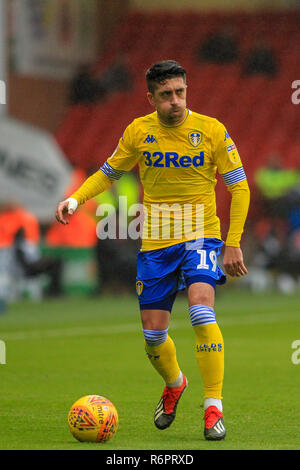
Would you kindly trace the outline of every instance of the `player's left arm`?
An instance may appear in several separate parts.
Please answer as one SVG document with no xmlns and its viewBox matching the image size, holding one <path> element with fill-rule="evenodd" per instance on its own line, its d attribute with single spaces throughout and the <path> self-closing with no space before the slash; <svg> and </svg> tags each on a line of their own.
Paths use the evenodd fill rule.
<svg viewBox="0 0 300 470">
<path fill-rule="evenodd" d="M 234 184 L 227 187 L 231 194 L 230 219 L 230 224 L 225 244 L 225 250 L 223 258 L 223 264 L 226 271 L 229 275 L 239 277 L 247 274 L 248 272 L 243 259 L 243 254 L 240 246 L 240 242 L 247 216 L 250 200 L 250 193 L 248 184 L 246 179 Z"/>
<path fill-rule="evenodd" d="M 247 274 L 247 269 L 244 263 L 242 251 L 240 247 L 240 243 L 249 208 L 250 198 L 250 192 L 246 176 L 239 154 L 235 145 L 225 128 L 220 122 L 218 125 L 215 134 L 215 154 L 216 164 L 219 172 L 222 176 L 228 190 L 231 194 L 230 219 L 230 223 L 225 244 L 225 250 L 223 258 L 223 264 L 225 269 L 228 274 L 234 277 L 239 277 Z"/>
</svg>

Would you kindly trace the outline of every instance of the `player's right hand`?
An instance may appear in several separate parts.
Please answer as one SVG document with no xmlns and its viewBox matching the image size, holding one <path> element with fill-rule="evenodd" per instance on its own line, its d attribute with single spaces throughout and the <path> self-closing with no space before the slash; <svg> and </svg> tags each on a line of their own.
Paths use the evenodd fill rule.
<svg viewBox="0 0 300 470">
<path fill-rule="evenodd" d="M 56 212 L 56 217 L 57 221 L 65 225 L 69 224 L 69 220 L 68 215 L 73 215 L 73 214 L 76 210 L 78 206 L 78 203 L 76 199 L 72 198 L 68 198 L 57 205 Z"/>
</svg>

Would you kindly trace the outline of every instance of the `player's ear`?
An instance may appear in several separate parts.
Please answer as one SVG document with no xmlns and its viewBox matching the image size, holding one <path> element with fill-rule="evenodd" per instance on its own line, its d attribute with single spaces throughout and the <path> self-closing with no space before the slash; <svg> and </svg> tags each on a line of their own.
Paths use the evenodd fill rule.
<svg viewBox="0 0 300 470">
<path fill-rule="evenodd" d="M 152 93 L 148 92 L 147 93 L 147 97 L 150 104 L 151 105 L 155 107 L 155 104 Z"/>
</svg>

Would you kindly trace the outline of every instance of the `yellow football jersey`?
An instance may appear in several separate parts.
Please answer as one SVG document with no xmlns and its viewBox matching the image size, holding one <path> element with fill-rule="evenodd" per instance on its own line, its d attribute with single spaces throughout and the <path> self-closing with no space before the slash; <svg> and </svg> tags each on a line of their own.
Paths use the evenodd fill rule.
<svg viewBox="0 0 300 470">
<path fill-rule="evenodd" d="M 245 174 L 239 154 L 225 127 L 216 119 L 186 109 L 186 116 L 183 122 L 175 126 L 167 126 L 161 123 L 156 112 L 136 119 L 127 127 L 114 153 L 101 168 L 102 172 L 112 180 L 120 178 L 123 173 L 138 165 L 140 177 L 144 190 L 145 217 L 143 231 L 142 250 L 151 250 L 202 237 L 221 239 L 220 222 L 216 214 L 215 188 L 217 171 L 221 174 L 226 185 L 232 187 L 247 179 Z"/>
</svg>

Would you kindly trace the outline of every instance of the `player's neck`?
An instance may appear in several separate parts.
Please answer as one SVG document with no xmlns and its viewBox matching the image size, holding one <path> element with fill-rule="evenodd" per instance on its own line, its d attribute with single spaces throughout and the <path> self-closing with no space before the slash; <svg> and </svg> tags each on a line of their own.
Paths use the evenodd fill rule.
<svg viewBox="0 0 300 470">
<path fill-rule="evenodd" d="M 170 127 L 176 127 L 183 123 L 185 121 L 188 114 L 188 109 L 185 109 L 184 113 L 182 117 L 178 117 L 178 119 L 167 119 L 162 116 L 157 112 L 157 114 L 159 122 L 165 126 Z"/>
</svg>

